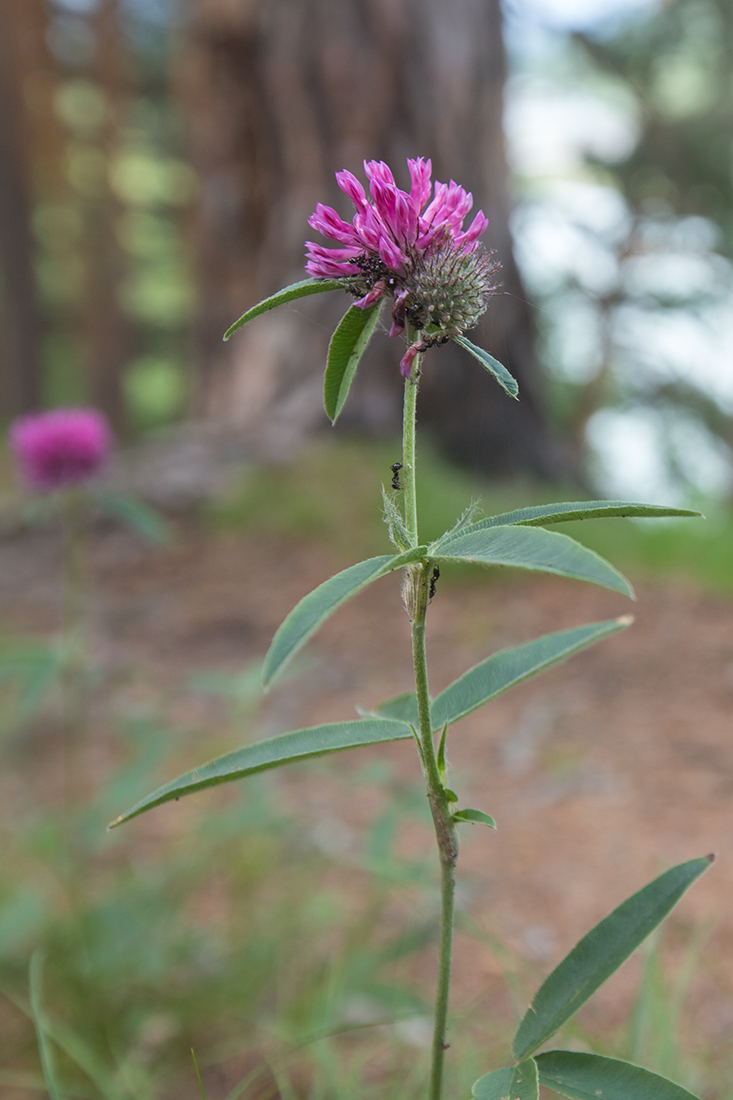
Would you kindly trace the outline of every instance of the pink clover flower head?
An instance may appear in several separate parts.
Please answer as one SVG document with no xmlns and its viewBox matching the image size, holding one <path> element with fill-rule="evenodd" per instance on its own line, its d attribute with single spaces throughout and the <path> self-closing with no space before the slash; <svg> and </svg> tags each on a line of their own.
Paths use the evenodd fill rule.
<svg viewBox="0 0 733 1100">
<path fill-rule="evenodd" d="M 348 170 L 335 173 L 339 187 L 352 201 L 356 209 L 351 223 L 345 222 L 334 209 L 319 203 L 309 219 L 310 226 L 341 247 L 330 248 L 308 241 L 306 269 L 312 278 L 343 279 L 345 288 L 355 296 L 357 307 L 368 308 L 386 294 L 394 299 L 390 336 L 400 335 L 408 324 L 420 335 L 401 362 L 401 372 L 409 377 L 416 354 L 474 327 L 497 288 L 494 278 L 500 266 L 478 241 L 489 221 L 480 210 L 465 231 L 462 225 L 473 204 L 472 194 L 454 182 L 431 184 L 431 161 L 420 158 L 407 160 L 411 183 L 409 194 L 397 187 L 391 169 L 381 160 L 363 163 L 369 186 L 369 198 L 359 180 Z"/>
<path fill-rule="evenodd" d="M 93 408 L 61 408 L 45 412 L 26 415 L 15 420 L 10 428 L 9 443 L 21 480 L 31 489 L 46 492 L 83 485 L 99 473 L 108 458 L 112 443 L 112 435 L 108 422 L 102 413 Z"/>
</svg>

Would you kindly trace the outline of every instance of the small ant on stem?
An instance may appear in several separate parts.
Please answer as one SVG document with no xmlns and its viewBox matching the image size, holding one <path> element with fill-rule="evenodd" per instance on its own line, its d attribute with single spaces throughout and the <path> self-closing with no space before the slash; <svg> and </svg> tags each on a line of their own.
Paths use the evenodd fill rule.
<svg viewBox="0 0 733 1100">
<path fill-rule="evenodd" d="M 399 472 L 403 467 L 403 464 L 399 462 L 395 462 L 390 467 L 393 475 L 391 485 L 394 490 L 401 490 L 403 487 L 398 478 Z"/>
<path fill-rule="evenodd" d="M 431 574 L 429 588 L 429 602 L 435 596 L 437 583 L 440 576 L 440 568 L 435 564 Z"/>
</svg>

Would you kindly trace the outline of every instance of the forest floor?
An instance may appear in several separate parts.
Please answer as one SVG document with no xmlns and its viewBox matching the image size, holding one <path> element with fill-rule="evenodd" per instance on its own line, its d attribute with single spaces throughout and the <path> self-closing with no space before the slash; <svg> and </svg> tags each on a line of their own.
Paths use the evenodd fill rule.
<svg viewBox="0 0 733 1100">
<path fill-rule="evenodd" d="M 480 928 L 541 978 L 589 927 L 655 874 L 676 862 L 715 851 L 720 858 L 675 910 L 664 943 L 669 976 L 682 966 L 690 945 L 704 938 L 687 1001 L 686 1032 L 693 1047 L 722 1051 L 733 1037 L 733 599 L 673 581 L 639 587 L 637 604 L 597 587 L 507 571 L 500 576 L 442 577 L 429 612 L 428 644 L 433 694 L 493 650 L 557 629 L 634 612 L 634 626 L 501 697 L 459 723 L 450 740 L 451 783 L 463 804 L 488 810 L 498 822 L 498 832 L 465 825 L 459 873 L 461 905 Z M 262 657 L 279 622 L 304 593 L 350 562 L 314 543 L 208 532 L 191 523 L 171 547 L 149 548 L 122 530 L 106 529 L 95 535 L 92 563 L 94 651 L 123 708 L 155 693 L 169 722 L 206 727 L 218 719 L 213 703 L 178 688 L 201 671 L 234 673 Z M 389 576 L 339 610 L 315 638 L 299 674 L 267 696 L 254 731 L 257 736 L 352 716 L 356 705 L 372 706 L 411 687 L 409 631 L 396 576 Z M 299 767 L 276 773 L 277 789 L 296 817 L 338 855 L 348 850 L 388 797 L 378 784 L 351 784 L 353 768 L 373 759 L 374 749 L 332 758 L 323 781 L 306 785 Z M 0 595 L 4 634 L 47 635 L 58 627 L 61 550 L 57 535 L 42 532 L 20 534 L 0 544 Z M 455 1004 L 468 1004 L 502 982 L 497 953 L 484 950 L 477 964 L 472 938 L 457 935 Z M 638 960 L 622 970 L 584 1011 L 588 1028 L 616 1028 L 634 1000 L 640 972 Z M 224 789 L 156 810 L 130 827 L 127 844 L 149 846 L 160 832 L 174 829 L 199 797 L 213 813 Z M 56 751 L 38 733 L 33 768 L 37 793 L 52 800 L 58 784 Z M 403 742 L 377 750 L 388 761 L 399 784 L 419 780 L 414 748 Z M 424 820 L 402 831 L 399 849 L 406 859 L 430 851 L 430 836 Z M 23 798 L 19 779 L 6 771 L 0 783 L 1 815 L 12 813 Z M 189 768 L 227 747 L 220 735 L 212 751 L 202 737 L 187 748 Z M 432 952 L 420 956 L 427 975 L 433 970 Z"/>
</svg>

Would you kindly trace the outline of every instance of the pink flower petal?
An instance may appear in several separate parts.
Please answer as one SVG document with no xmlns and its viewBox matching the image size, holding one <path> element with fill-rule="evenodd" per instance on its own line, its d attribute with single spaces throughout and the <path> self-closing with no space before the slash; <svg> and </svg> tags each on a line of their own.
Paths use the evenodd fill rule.
<svg viewBox="0 0 733 1100">
<path fill-rule="evenodd" d="M 359 237 L 353 225 L 345 222 L 331 207 L 318 203 L 315 212 L 308 220 L 309 225 L 327 238 L 337 241 L 343 244 L 359 244 Z"/>
<path fill-rule="evenodd" d="M 366 195 L 363 187 L 359 180 L 348 170 L 344 170 L 336 173 L 336 178 L 339 188 L 350 197 L 355 206 L 358 211 L 363 211 L 367 205 Z"/>
<path fill-rule="evenodd" d="M 421 211 L 429 197 L 431 189 L 431 179 L 432 165 L 429 158 L 426 162 L 422 157 L 414 160 L 407 159 L 412 184 L 410 196 L 413 206 L 417 213 Z"/>
<path fill-rule="evenodd" d="M 400 363 L 400 373 L 404 378 L 409 378 L 412 372 L 414 361 L 416 356 L 421 349 L 421 344 L 412 344 L 407 350 Z"/>
</svg>

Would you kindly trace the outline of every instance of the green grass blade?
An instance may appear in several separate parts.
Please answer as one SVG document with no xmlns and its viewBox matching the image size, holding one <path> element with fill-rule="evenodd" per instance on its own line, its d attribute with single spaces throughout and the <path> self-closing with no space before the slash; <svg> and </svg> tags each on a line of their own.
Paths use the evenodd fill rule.
<svg viewBox="0 0 733 1100">
<path fill-rule="evenodd" d="M 536 1056 L 540 1083 L 572 1100 L 698 1100 L 692 1094 L 679 1085 L 661 1076 L 626 1062 L 597 1055 L 565 1051 L 552 1051 Z"/>
<path fill-rule="evenodd" d="M 532 526 L 597 518 L 619 517 L 624 518 L 658 518 L 673 517 L 702 518 L 702 513 L 693 510 L 645 504 L 635 502 L 599 500 L 594 501 L 566 502 L 532 506 L 488 517 L 471 525 L 467 530 L 481 530 L 497 526 L 516 525 Z"/>
<path fill-rule="evenodd" d="M 65 1096 L 60 1087 L 55 1074 L 53 1052 L 47 1037 L 47 1031 L 43 1008 L 43 990 L 42 986 L 43 956 L 38 948 L 31 957 L 29 971 L 29 987 L 31 1010 L 35 1027 L 43 1077 L 51 1100 L 65 1100 Z"/>
<path fill-rule="evenodd" d="M 633 590 L 622 574 L 603 558 L 568 536 L 534 527 L 520 526 L 506 526 L 475 530 L 473 526 L 453 536 L 444 538 L 429 546 L 428 557 L 439 562 L 462 561 L 488 565 L 503 565 L 547 572 L 600 585 L 633 598 Z"/>
<path fill-rule="evenodd" d="M 52 1054 L 54 1046 L 64 1053 L 84 1074 L 106 1100 L 126 1100 L 128 1094 L 115 1084 L 115 1075 L 106 1068 L 93 1050 L 82 1037 L 69 1028 L 50 1019 L 43 1008 L 42 983 L 42 961 L 39 948 L 31 958 L 30 979 L 31 996 L 29 1005 L 15 997 L 5 988 L 2 992 L 15 1007 L 35 1023 L 37 1029 L 41 1026 L 45 1044 L 41 1057 L 43 1073 L 48 1065 L 53 1070 Z M 28 1079 L 28 1084 L 7 1080 L 0 1070 L 0 1084 L 12 1084 L 16 1087 L 39 1088 Z M 75 1088 L 71 1088 L 65 1092 L 66 1097 L 88 1095 Z M 62 1092 L 53 1071 L 51 1075 L 58 1095 Z M 45 1081 L 48 1088 L 48 1074 Z M 48 1090 L 53 1098 L 54 1093 Z"/>
<path fill-rule="evenodd" d="M 196 1076 L 202 1100 L 207 1100 L 196 1057 L 194 1049 L 191 1047 L 191 1054 L 194 1066 Z"/>
<path fill-rule="evenodd" d="M 485 1075 L 476 1081 L 472 1088 L 472 1097 L 476 1100 L 537 1100 L 539 1087 L 537 1066 L 533 1059 L 528 1059 L 519 1065 L 500 1069 Z"/>
<path fill-rule="evenodd" d="M 309 278 L 290 285 L 284 288 L 273 295 L 261 301 L 246 312 L 228 328 L 223 338 L 226 342 L 233 333 L 254 318 L 272 309 L 296 299 L 315 294 L 344 288 L 342 282 L 338 280 Z"/>
<path fill-rule="evenodd" d="M 338 607 L 369 584 L 387 573 L 424 557 L 427 549 L 424 545 L 398 555 L 382 555 L 362 562 L 350 567 L 324 582 L 300 601 L 277 630 L 264 661 L 262 671 L 263 686 L 268 687 L 275 677 L 298 650 Z"/>
<path fill-rule="evenodd" d="M 286 733 L 262 742 L 258 742 L 226 754 L 192 770 L 154 791 L 111 822 L 109 828 L 119 825 L 154 807 L 197 791 L 274 768 L 344 750 L 410 738 L 414 735 L 410 726 L 405 723 L 387 719 L 371 718 L 323 725 Z"/>
<path fill-rule="evenodd" d="M 463 336 L 454 336 L 453 340 L 461 347 L 472 355 L 495 379 L 508 395 L 516 399 L 518 398 L 519 388 L 517 381 L 501 363 L 483 349 L 475 345 Z"/>
<path fill-rule="evenodd" d="M 710 856 L 685 862 L 670 869 L 629 898 L 591 930 L 571 951 L 547 978 L 536 994 L 516 1033 L 513 1048 L 516 1059 L 520 1061 L 536 1050 L 558 1030 L 620 966 L 667 915 L 689 887 L 710 865 L 714 857 Z"/>
<path fill-rule="evenodd" d="M 375 330 L 383 304 L 381 300 L 365 310 L 353 304 L 343 317 L 333 334 L 329 344 L 326 369 L 324 377 L 324 408 L 332 424 L 336 422 L 346 400 L 359 362 Z"/>
<path fill-rule="evenodd" d="M 433 726 L 438 729 L 446 723 L 452 724 L 513 686 L 582 650 L 624 629 L 633 621 L 629 615 L 620 618 L 593 623 L 548 634 L 522 645 L 502 650 L 470 669 L 438 695 L 431 704 Z M 384 704 L 377 713 L 386 715 Z M 406 703 L 400 717 L 406 717 Z"/>
</svg>

